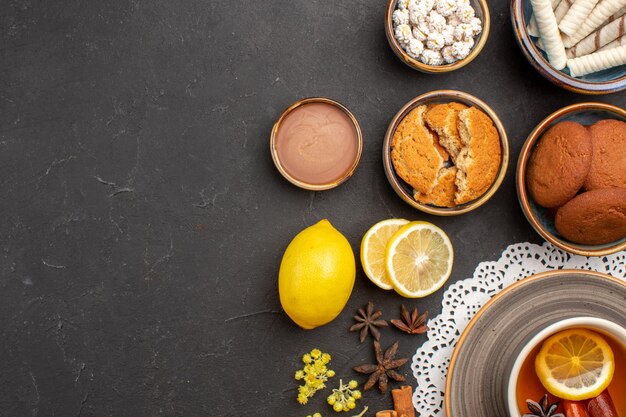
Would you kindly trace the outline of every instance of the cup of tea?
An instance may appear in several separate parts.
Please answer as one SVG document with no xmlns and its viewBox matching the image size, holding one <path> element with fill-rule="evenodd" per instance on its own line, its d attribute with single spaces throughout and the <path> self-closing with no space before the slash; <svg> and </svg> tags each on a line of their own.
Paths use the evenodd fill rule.
<svg viewBox="0 0 626 417">
<path fill-rule="evenodd" d="M 600 335 L 608 344 L 613 352 L 615 367 L 613 377 L 607 389 L 611 396 L 616 409 L 621 411 L 620 417 L 626 417 L 626 396 L 622 395 L 626 392 L 626 330 L 623 326 L 608 320 L 594 317 L 574 317 L 557 322 L 541 330 L 524 346 L 514 362 L 509 378 L 507 390 L 507 405 L 510 417 L 522 417 L 523 414 L 528 413 L 527 400 L 539 402 L 545 394 L 549 394 L 549 400 L 550 404 L 561 400 L 549 393 L 542 384 L 535 370 L 535 360 L 545 341 L 553 335 L 570 329 L 584 329 Z"/>
</svg>

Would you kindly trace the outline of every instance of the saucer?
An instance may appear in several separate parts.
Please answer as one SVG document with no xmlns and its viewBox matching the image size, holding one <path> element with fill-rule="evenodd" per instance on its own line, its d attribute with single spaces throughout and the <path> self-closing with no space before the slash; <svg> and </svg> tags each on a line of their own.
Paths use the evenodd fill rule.
<svg viewBox="0 0 626 417">
<path fill-rule="evenodd" d="M 534 275 L 511 285 L 495 296 L 476 314 L 460 337 L 452 356 L 446 381 L 445 408 L 447 417 L 484 417 L 507 416 L 507 383 L 514 361 L 521 350 L 538 331 L 558 321 L 572 317 L 585 316 L 603 318 L 626 326 L 626 282 L 608 275 L 589 271 L 569 270 L 554 270 Z"/>
</svg>

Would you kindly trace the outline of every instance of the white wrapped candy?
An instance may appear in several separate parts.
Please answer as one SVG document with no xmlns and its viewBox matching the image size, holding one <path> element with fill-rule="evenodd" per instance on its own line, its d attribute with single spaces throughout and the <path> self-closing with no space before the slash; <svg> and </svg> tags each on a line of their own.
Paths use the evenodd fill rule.
<svg viewBox="0 0 626 417">
<path fill-rule="evenodd" d="M 475 17 L 475 10 L 470 6 L 459 6 L 455 12 L 455 13 L 460 20 L 464 23 L 468 23 L 472 20 L 471 19 Z"/>
<path fill-rule="evenodd" d="M 474 37 L 474 33 L 473 29 L 471 25 L 467 23 L 460 23 L 454 30 L 454 36 L 457 41 L 468 41 L 466 40 L 471 39 Z"/>
<path fill-rule="evenodd" d="M 456 26 L 461 23 L 462 23 L 461 21 L 456 14 L 451 14 L 447 19 L 447 21 L 448 25 L 452 26 Z"/>
<path fill-rule="evenodd" d="M 457 0 L 437 0 L 435 4 L 435 10 L 440 14 L 445 17 L 449 16 L 453 14 L 457 8 Z"/>
<path fill-rule="evenodd" d="M 434 51 L 429 49 L 425 49 L 420 57 L 420 59 L 424 64 L 436 66 L 441 65 L 443 62 L 443 58 L 440 52 L 438 51 Z"/>
<path fill-rule="evenodd" d="M 451 64 L 457 61 L 456 57 L 454 55 L 452 46 L 445 46 L 441 51 L 441 52 L 443 59 L 446 64 Z"/>
<path fill-rule="evenodd" d="M 437 51 L 441 49 L 445 46 L 445 39 L 442 33 L 436 32 L 431 32 L 428 36 L 427 44 L 427 48 L 433 50 Z"/>
<path fill-rule="evenodd" d="M 426 41 L 430 32 L 428 25 L 426 22 L 421 22 L 418 25 L 413 27 L 412 31 L 413 37 L 423 42 Z"/>
<path fill-rule="evenodd" d="M 418 25 L 420 21 L 424 21 L 427 17 L 427 14 L 425 14 L 421 11 L 414 9 L 410 9 L 408 10 L 409 14 L 409 21 L 408 23 L 413 26 L 414 26 Z"/>
<path fill-rule="evenodd" d="M 402 25 L 408 25 L 409 23 L 409 11 L 406 9 L 402 10 L 395 10 L 392 15 L 393 23 L 395 28 L 396 27 Z"/>
<path fill-rule="evenodd" d="M 459 60 L 466 58 L 469 54 L 473 46 L 473 40 L 471 41 L 461 41 L 455 42 L 452 46 L 452 52 L 455 58 Z"/>
<path fill-rule="evenodd" d="M 409 25 L 403 24 L 405 25 L 399 25 L 395 30 L 395 36 L 401 46 L 405 47 L 408 43 L 413 37 L 411 28 Z"/>
<path fill-rule="evenodd" d="M 455 27 L 450 25 L 445 26 L 447 27 L 440 33 L 444 36 L 445 45 L 451 45 L 455 41 L 454 37 L 454 33 Z"/>
<path fill-rule="evenodd" d="M 424 18 L 429 14 L 432 9 L 432 6 L 430 6 L 426 3 L 417 1 L 419 2 L 409 2 L 408 8 L 411 13 L 419 16 L 423 16 Z"/>
<path fill-rule="evenodd" d="M 469 24 L 471 27 L 473 31 L 474 36 L 476 36 L 482 32 L 482 24 L 481 20 L 475 17 L 470 20 Z"/>
<path fill-rule="evenodd" d="M 433 10 L 429 15 L 427 20 L 430 28 L 431 32 L 440 32 L 444 30 L 447 24 L 445 17 Z"/>
<path fill-rule="evenodd" d="M 436 0 L 416 0 L 421 3 L 422 3 L 430 10 L 432 10 L 435 6 Z"/>
<path fill-rule="evenodd" d="M 408 55 L 417 60 L 424 50 L 424 44 L 419 40 L 414 38 L 409 41 L 409 42 L 407 46 L 406 51 Z"/>
<path fill-rule="evenodd" d="M 404 10 L 408 8 L 408 0 L 398 0 L 397 4 L 397 8 L 400 10 Z"/>
</svg>

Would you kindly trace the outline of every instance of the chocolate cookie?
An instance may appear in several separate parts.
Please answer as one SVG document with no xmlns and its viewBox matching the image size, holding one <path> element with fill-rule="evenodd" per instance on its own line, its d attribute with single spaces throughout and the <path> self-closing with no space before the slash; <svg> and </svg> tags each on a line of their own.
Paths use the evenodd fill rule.
<svg viewBox="0 0 626 417">
<path fill-rule="evenodd" d="M 598 122 L 590 127 L 591 137 L 593 152 L 591 166 L 583 187 L 587 190 L 615 187 L 626 188 L 626 123 L 615 119 L 606 119 Z"/>
<path fill-rule="evenodd" d="M 556 207 L 564 204 L 574 197 L 584 184 L 591 166 L 592 156 L 592 146 L 589 128 L 568 120 L 557 124 L 550 128 L 543 136 L 534 150 L 529 161 L 527 171 L 527 185 L 529 193 L 536 203 L 544 207 Z"/>
<path fill-rule="evenodd" d="M 555 219 L 555 225 L 559 233 L 565 238 L 576 243 L 593 245 L 610 243 L 626 237 L 626 189 L 618 188 L 608 188 L 588 191 L 577 196 L 559 209 Z"/>
</svg>

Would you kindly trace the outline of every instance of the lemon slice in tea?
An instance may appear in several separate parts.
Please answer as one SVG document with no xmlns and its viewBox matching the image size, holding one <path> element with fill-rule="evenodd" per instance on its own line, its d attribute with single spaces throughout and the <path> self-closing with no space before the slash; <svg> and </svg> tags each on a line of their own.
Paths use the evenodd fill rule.
<svg viewBox="0 0 626 417">
<path fill-rule="evenodd" d="M 558 333 L 545 340 L 535 360 L 535 370 L 541 382 L 550 393 L 560 398 L 575 401 L 584 400 L 598 396 L 610 383 L 613 376 L 615 365 L 613 352 L 604 338 L 597 333 L 584 329 L 570 329 Z"/>
</svg>

